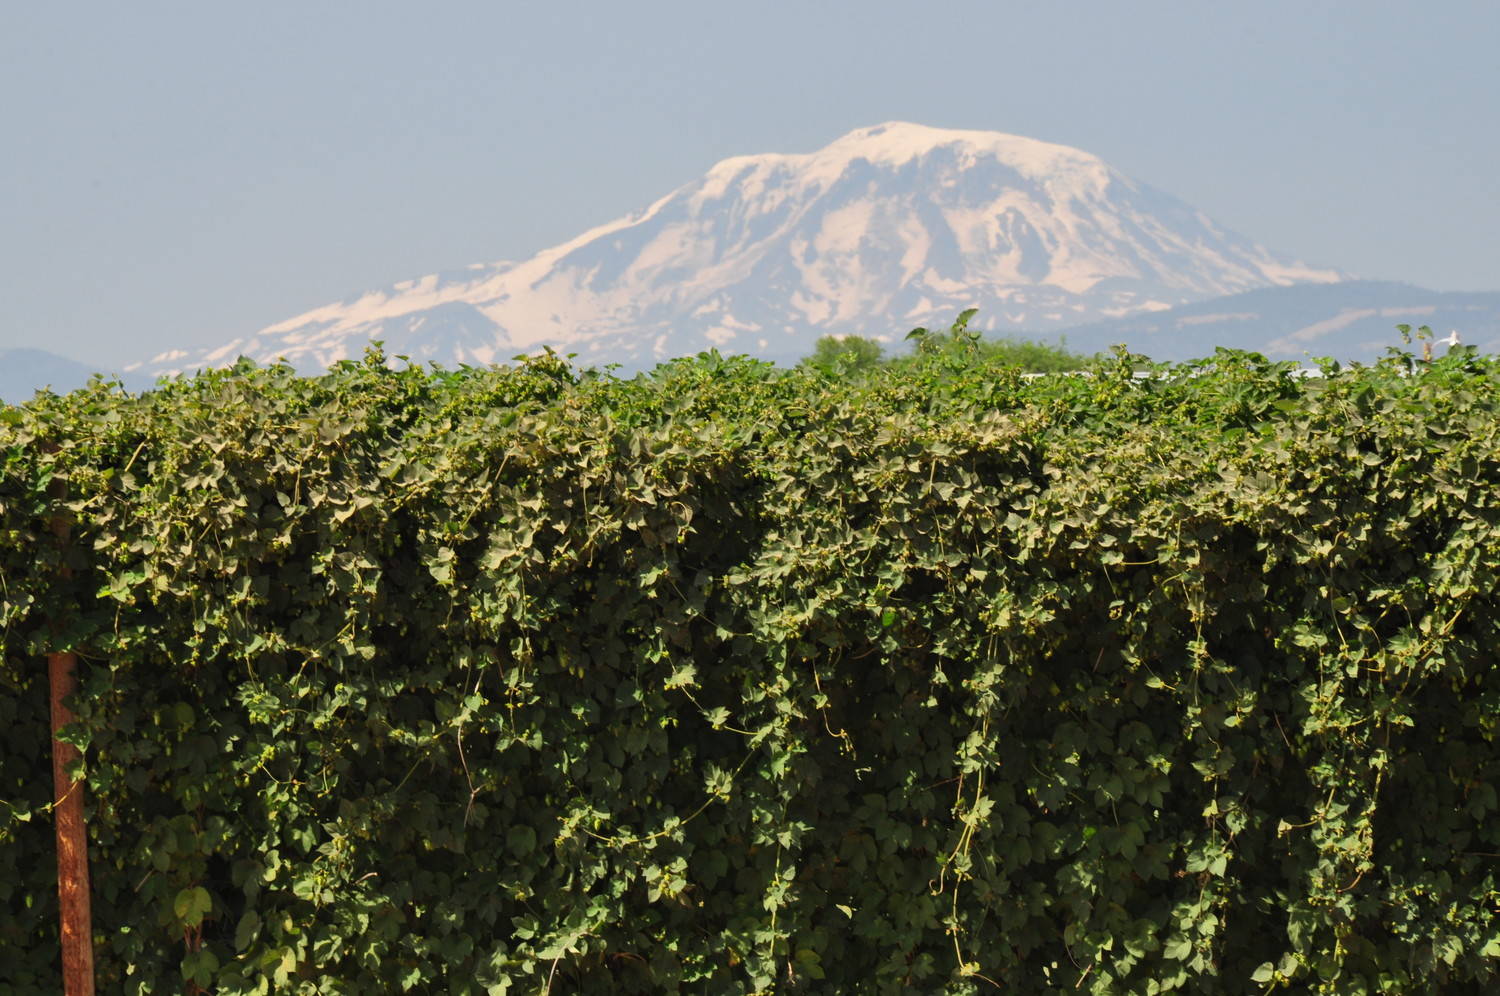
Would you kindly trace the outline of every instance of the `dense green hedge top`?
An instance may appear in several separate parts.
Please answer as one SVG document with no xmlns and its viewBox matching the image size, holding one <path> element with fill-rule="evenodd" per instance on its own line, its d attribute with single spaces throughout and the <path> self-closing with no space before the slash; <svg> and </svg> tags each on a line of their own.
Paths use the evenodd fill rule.
<svg viewBox="0 0 1500 996">
<path fill-rule="evenodd" d="M 1404 357 L 1312 378 L 1239 352 L 1138 377 L 1124 355 L 1085 375 L 1027 379 L 1013 368 L 947 354 L 849 379 L 708 354 L 627 381 L 578 371 L 550 355 L 508 369 L 390 370 L 378 353 L 314 379 L 249 364 L 129 396 L 106 384 L 0 412 L 0 990 L 56 989 L 44 651 L 76 648 L 82 659 L 74 741 L 84 750 L 102 991 L 334 992 L 982 992 L 1243 992 L 1284 983 L 1328 992 L 1479 991 L 1495 983 L 1500 699 L 1493 665 L 1500 640 L 1500 368 L 1460 350 L 1430 365 Z"/>
</svg>

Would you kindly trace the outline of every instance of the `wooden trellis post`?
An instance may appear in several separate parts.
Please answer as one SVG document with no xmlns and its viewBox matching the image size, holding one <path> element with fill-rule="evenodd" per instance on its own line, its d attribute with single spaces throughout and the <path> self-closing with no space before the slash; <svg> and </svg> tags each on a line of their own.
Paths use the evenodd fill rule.
<svg viewBox="0 0 1500 996">
<path fill-rule="evenodd" d="M 54 816 L 56 836 L 61 950 L 64 996 L 91 996 L 95 993 L 92 942 L 91 908 L 83 782 L 70 779 L 67 768 L 81 756 L 75 746 L 57 740 L 58 731 L 76 718 L 64 701 L 77 691 L 77 655 L 68 651 L 47 654 L 50 691 Z M 52 524 L 61 549 L 66 547 L 69 531 L 67 522 L 59 517 Z M 53 498 L 60 500 L 65 496 L 65 487 L 54 485 Z M 65 579 L 70 573 L 65 563 L 60 572 Z"/>
</svg>

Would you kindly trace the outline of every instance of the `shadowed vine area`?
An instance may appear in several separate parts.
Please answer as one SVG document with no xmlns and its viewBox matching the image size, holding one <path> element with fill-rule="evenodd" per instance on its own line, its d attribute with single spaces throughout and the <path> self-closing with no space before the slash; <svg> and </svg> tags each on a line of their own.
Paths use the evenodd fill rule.
<svg viewBox="0 0 1500 996">
<path fill-rule="evenodd" d="M 81 685 L 67 738 L 84 752 L 99 991 L 117 993 L 982 993 L 1490 992 L 1497 983 L 1500 463 L 1496 360 L 1463 348 L 1429 364 L 1406 354 L 1305 379 L 1256 355 L 1224 351 L 1191 365 L 1149 368 L 1123 351 L 1081 375 L 1030 378 L 991 352 L 937 349 L 851 377 L 704 353 L 626 381 L 577 369 L 550 354 L 498 369 L 390 369 L 378 351 L 313 379 L 246 363 L 132 396 L 105 382 L 0 413 L 0 991 L 57 992 L 59 981 L 44 652 L 77 650 Z"/>
</svg>

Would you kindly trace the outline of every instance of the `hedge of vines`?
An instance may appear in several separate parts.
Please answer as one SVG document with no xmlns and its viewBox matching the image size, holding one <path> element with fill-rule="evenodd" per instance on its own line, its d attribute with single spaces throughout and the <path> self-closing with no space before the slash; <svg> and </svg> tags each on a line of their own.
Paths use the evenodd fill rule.
<svg viewBox="0 0 1500 996">
<path fill-rule="evenodd" d="M 78 722 L 65 736 L 84 751 L 99 991 L 119 993 L 1016 993 L 1485 992 L 1499 985 L 1500 751 L 1500 367 L 1459 349 L 1430 365 L 1404 355 L 1311 379 L 1239 352 L 1138 378 L 1124 354 L 1085 377 L 1034 378 L 952 354 L 855 379 L 706 354 L 627 381 L 580 371 L 551 355 L 504 369 L 392 370 L 376 352 L 315 379 L 246 364 L 133 396 L 105 383 L 0 413 L 0 991 L 59 992 L 45 651 L 79 652 Z"/>
</svg>

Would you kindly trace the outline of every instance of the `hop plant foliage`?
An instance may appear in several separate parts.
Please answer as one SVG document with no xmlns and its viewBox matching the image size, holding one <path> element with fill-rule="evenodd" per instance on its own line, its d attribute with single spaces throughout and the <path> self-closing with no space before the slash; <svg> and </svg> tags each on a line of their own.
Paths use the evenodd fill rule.
<svg viewBox="0 0 1500 996">
<path fill-rule="evenodd" d="M 390 369 L 378 353 L 315 378 L 246 364 L 132 396 L 107 383 L 0 413 L 0 991 L 58 991 L 44 652 L 71 648 L 82 657 L 74 728 L 87 787 L 99 987 L 106 992 L 325 993 L 847 993 L 1483 992 L 1496 986 L 1500 690 L 1500 428 L 1495 360 L 1463 349 L 1430 364 L 1404 356 L 1308 378 L 1244 352 L 1149 371 L 1123 351 L 1083 375 L 1025 379 L 1014 364 L 977 350 L 961 363 L 918 358 L 845 378 L 708 353 L 627 381 L 578 370 L 552 354 L 499 369 Z"/>
</svg>

